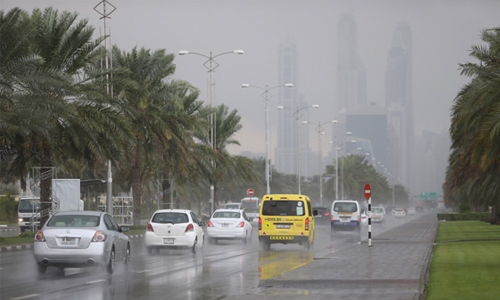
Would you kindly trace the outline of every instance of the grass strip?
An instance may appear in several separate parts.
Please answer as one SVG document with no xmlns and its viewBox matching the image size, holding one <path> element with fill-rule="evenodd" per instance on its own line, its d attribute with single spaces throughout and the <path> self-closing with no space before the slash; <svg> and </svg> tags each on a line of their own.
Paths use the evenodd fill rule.
<svg viewBox="0 0 500 300">
<path fill-rule="evenodd" d="M 427 299 L 498 299 L 500 292 L 500 262 L 499 258 L 500 250 L 500 226 L 478 221 L 456 221 L 452 222 L 440 222 L 430 269 L 429 282 L 427 286 Z"/>
</svg>

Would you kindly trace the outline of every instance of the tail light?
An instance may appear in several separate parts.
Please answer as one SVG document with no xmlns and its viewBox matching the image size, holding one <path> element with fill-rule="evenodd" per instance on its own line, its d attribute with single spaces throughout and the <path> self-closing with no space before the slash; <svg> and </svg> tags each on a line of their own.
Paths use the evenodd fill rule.
<svg viewBox="0 0 500 300">
<path fill-rule="evenodd" d="M 211 221 L 207 221 L 207 227 L 214 227 L 213 223 Z"/>
<path fill-rule="evenodd" d="M 239 228 L 243 228 L 245 225 L 246 224 L 242 221 L 235 227 Z"/>
<path fill-rule="evenodd" d="M 330 216 L 330 211 L 329 213 L 328 211 L 324 213 L 325 218 L 326 217 Z"/>
<path fill-rule="evenodd" d="M 148 223 L 146 231 L 154 232 L 154 231 L 153 227 L 151 223 Z"/>
<path fill-rule="evenodd" d="M 308 216 L 305 220 L 305 229 L 306 231 L 309 230 L 309 220 Z"/>
<path fill-rule="evenodd" d="M 103 242 L 105 241 L 107 236 L 105 232 L 98 230 L 100 231 L 96 231 L 92 240 L 92 242 Z"/>
<path fill-rule="evenodd" d="M 185 232 L 187 232 L 194 231 L 194 227 L 192 223 L 189 223 L 185 230 Z"/>
<path fill-rule="evenodd" d="M 38 230 L 34 237 L 34 241 L 37 242 L 45 242 L 45 239 L 42 231 L 40 230 Z"/>
<path fill-rule="evenodd" d="M 259 217 L 258 220 L 258 230 L 262 230 L 262 218 Z"/>
</svg>

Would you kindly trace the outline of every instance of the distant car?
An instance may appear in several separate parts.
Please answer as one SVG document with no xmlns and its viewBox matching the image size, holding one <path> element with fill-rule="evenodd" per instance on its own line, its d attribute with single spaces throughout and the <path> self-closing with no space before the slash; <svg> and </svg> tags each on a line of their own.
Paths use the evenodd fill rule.
<svg viewBox="0 0 500 300">
<path fill-rule="evenodd" d="M 383 222 L 385 219 L 385 209 L 382 207 L 378 206 L 371 208 L 371 218 L 372 222 Z"/>
<path fill-rule="evenodd" d="M 111 275 L 114 271 L 116 261 L 122 261 L 127 265 L 130 260 L 130 244 L 129 237 L 122 232 L 128 231 L 128 227 L 120 227 L 114 219 L 107 212 L 95 211 L 68 211 L 56 213 L 50 217 L 42 229 L 37 231 L 34 237 L 34 257 L 37 264 L 39 273 L 44 274 L 48 266 L 53 266 L 63 269 L 69 267 L 78 267 L 101 266 Z"/>
<path fill-rule="evenodd" d="M 154 251 L 159 252 L 160 249 L 190 249 L 194 255 L 198 250 L 203 248 L 204 241 L 204 232 L 202 228 L 205 224 L 191 210 L 179 209 L 162 209 L 154 212 L 147 226 L 144 239 L 146 248 L 150 254 Z"/>
<path fill-rule="evenodd" d="M 402 208 L 396 208 L 392 210 L 392 215 L 395 217 L 406 217 L 406 211 Z"/>
<path fill-rule="evenodd" d="M 408 215 L 415 215 L 416 213 L 416 209 L 413 207 L 408 207 L 407 212 Z"/>
<path fill-rule="evenodd" d="M 209 221 L 207 223 L 207 241 L 215 243 L 219 240 L 225 239 L 228 240 L 237 239 L 241 240 L 245 243 L 251 241 L 253 226 L 243 210 L 233 209 L 218 209 L 213 214 Z"/>
<path fill-rule="evenodd" d="M 315 219 L 318 223 L 325 223 L 330 224 L 330 209 L 326 207 L 316 206 L 317 207 L 313 207 L 312 209 L 317 211 L 317 215 L 315 215 Z"/>
</svg>

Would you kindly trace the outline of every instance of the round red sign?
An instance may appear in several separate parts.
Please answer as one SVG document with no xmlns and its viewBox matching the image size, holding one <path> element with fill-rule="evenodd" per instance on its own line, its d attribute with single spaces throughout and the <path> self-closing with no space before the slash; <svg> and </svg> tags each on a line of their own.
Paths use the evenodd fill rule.
<svg viewBox="0 0 500 300">
<path fill-rule="evenodd" d="M 371 188 L 369 184 L 366 184 L 364 188 L 364 194 L 366 199 L 368 200 L 371 196 Z"/>
<path fill-rule="evenodd" d="M 247 191 L 247 195 L 251 197 L 254 196 L 254 190 L 251 188 L 250 187 Z"/>
</svg>

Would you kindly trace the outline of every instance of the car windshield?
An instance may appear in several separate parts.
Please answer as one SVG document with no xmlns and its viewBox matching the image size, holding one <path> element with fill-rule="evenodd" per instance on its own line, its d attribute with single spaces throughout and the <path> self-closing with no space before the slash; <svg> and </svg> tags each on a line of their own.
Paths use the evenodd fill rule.
<svg viewBox="0 0 500 300">
<path fill-rule="evenodd" d="M 47 224 L 48 227 L 95 227 L 99 225 L 100 218 L 99 216 L 77 215 L 54 215 Z"/>
<path fill-rule="evenodd" d="M 189 221 L 188 215 L 184 213 L 172 212 L 158 212 L 160 213 L 156 213 L 153 217 L 152 222 L 157 223 L 171 223 L 175 224 L 182 223 L 188 223 Z"/>
<path fill-rule="evenodd" d="M 375 207 L 374 209 L 373 207 L 373 212 L 376 213 L 383 213 L 383 209 L 381 208 Z"/>
<path fill-rule="evenodd" d="M 296 200 L 290 200 L 286 201 L 265 201 L 263 205 L 262 212 L 263 215 L 270 216 L 276 215 L 281 216 L 301 216 L 305 215 L 304 201 Z"/>
<path fill-rule="evenodd" d="M 218 211 L 214 212 L 213 218 L 240 218 L 240 212 L 222 211 Z"/>
<path fill-rule="evenodd" d="M 334 207 L 334 211 L 337 212 L 355 212 L 357 211 L 357 207 L 356 203 L 338 202 L 340 203 L 335 203 Z"/>
</svg>

